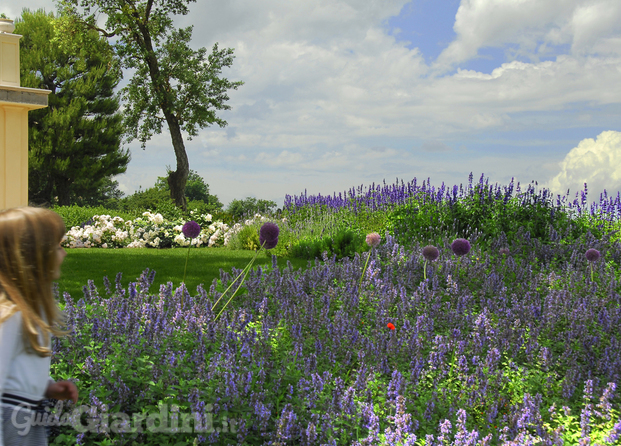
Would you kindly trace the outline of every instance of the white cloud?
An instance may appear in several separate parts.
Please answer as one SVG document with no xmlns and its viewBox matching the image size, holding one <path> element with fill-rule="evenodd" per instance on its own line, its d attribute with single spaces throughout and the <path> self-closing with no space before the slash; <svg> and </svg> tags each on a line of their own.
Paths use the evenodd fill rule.
<svg viewBox="0 0 621 446">
<path fill-rule="evenodd" d="M 440 141 L 425 141 L 421 146 L 421 150 L 428 152 L 450 152 L 454 150 L 451 147 Z"/>
<path fill-rule="evenodd" d="M 440 54 L 434 68 L 443 71 L 478 56 L 478 50 L 487 47 L 505 48 L 512 57 L 524 57 L 535 61 L 553 51 L 554 46 L 571 44 L 572 54 L 581 55 L 591 53 L 594 48 L 600 46 L 602 41 L 621 33 L 621 2 L 612 0 L 462 0 L 455 19 L 454 30 L 458 37 Z M 505 46 L 514 45 L 511 49 Z"/>
<path fill-rule="evenodd" d="M 303 158 L 300 153 L 291 153 L 286 150 L 275 156 L 272 156 L 264 152 L 259 153 L 256 157 L 255 160 L 257 163 L 264 164 L 271 166 L 288 166 L 302 162 Z"/>
<path fill-rule="evenodd" d="M 576 193 L 584 190 L 584 183 L 587 183 L 588 202 L 599 201 L 599 194 L 606 190 L 609 196 L 617 194 L 612 192 L 621 190 L 621 132 L 615 131 L 606 131 L 599 134 L 596 139 L 587 138 L 582 140 L 577 146 L 571 150 L 559 164 L 560 172 L 555 176 L 544 186 L 555 194 L 565 195 L 570 188 L 569 198 L 574 199 Z"/>
</svg>

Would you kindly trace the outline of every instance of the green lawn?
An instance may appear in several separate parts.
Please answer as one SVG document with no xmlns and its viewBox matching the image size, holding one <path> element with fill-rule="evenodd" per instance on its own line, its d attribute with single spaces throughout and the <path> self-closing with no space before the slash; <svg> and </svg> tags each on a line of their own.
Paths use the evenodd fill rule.
<svg viewBox="0 0 621 446">
<path fill-rule="evenodd" d="M 62 300 L 63 292 L 68 292 L 76 301 L 83 296 L 82 287 L 92 279 L 102 295 L 104 291 L 103 277 L 108 276 L 113 288 L 117 272 L 123 272 L 122 284 L 125 290 L 130 282 L 136 281 L 146 268 L 156 271 L 155 279 L 150 291 L 157 294 L 161 284 L 166 284 L 172 280 L 174 289 L 179 286 L 183 278 L 187 252 L 187 248 L 160 249 L 135 248 L 113 249 L 91 248 L 82 248 L 78 249 L 66 249 L 67 255 L 62 266 L 62 274 L 58 281 Z M 191 295 L 195 295 L 197 286 L 201 283 L 208 290 L 214 279 L 220 279 L 220 269 L 230 273 L 233 267 L 243 269 L 250 261 L 256 252 L 247 250 L 231 250 L 224 248 L 191 248 L 187 269 L 186 283 Z M 288 259 L 295 270 L 308 267 L 308 260 L 279 258 L 278 263 L 279 268 L 286 268 Z M 263 251 L 254 262 L 253 269 L 259 266 L 271 266 L 272 262 Z"/>
</svg>

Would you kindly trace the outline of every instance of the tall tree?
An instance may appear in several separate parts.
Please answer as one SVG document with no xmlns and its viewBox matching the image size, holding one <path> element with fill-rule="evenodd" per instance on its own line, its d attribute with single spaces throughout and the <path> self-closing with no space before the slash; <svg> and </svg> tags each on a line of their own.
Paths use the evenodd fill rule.
<svg viewBox="0 0 621 446">
<path fill-rule="evenodd" d="M 48 108 L 29 112 L 29 201 L 39 204 L 57 202 L 62 205 L 92 201 L 101 195 L 101 190 L 110 183 L 113 176 L 125 172 L 130 159 L 129 152 L 121 150 L 121 141 L 124 129 L 119 108 L 119 98 L 113 92 L 122 76 L 120 65 L 108 41 L 96 32 L 81 27 L 68 16 L 47 14 L 43 10 L 33 11 L 24 8 L 21 19 L 17 20 L 15 32 L 24 36 L 20 40 L 22 86 L 51 90 L 48 100 Z"/>
<path fill-rule="evenodd" d="M 60 6 L 106 37 L 115 38 L 115 47 L 124 67 L 136 71 L 123 92 L 126 103 L 126 125 L 130 133 L 130 138 L 141 141 L 143 149 L 152 135 L 161 133 L 164 121 L 168 126 L 176 158 L 176 171 L 170 171 L 167 179 L 172 197 L 177 206 L 187 210 L 185 188 L 189 172 L 189 163 L 181 131 L 186 131 L 190 138 L 197 135 L 199 129 L 216 123 L 222 128 L 228 124 L 216 115 L 216 111 L 231 109 L 225 103 L 229 98 L 226 92 L 230 89 L 237 89 L 243 82 L 231 82 L 220 76 L 222 68 L 231 66 L 233 61 L 233 49 L 219 50 L 217 42 L 213 47 L 212 52 L 208 57 L 205 47 L 195 51 L 189 47 L 193 27 L 178 29 L 173 28 L 172 15 L 187 15 L 189 3 L 196 0 L 61 0 Z M 100 13 L 108 17 L 104 28 L 98 26 L 96 19 Z"/>
</svg>

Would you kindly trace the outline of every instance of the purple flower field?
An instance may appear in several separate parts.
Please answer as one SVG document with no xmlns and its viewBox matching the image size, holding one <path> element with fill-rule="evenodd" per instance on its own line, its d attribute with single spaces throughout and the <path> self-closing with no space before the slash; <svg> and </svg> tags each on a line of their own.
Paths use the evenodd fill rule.
<svg viewBox="0 0 621 446">
<path fill-rule="evenodd" d="M 534 445 L 621 444 L 621 406 L 618 385 L 621 381 L 621 244 L 591 236 L 561 244 L 568 234 L 556 233 L 556 243 L 543 243 L 521 230 L 513 242 L 499 236 L 484 250 L 475 235 L 458 243 L 448 238 L 433 252 L 423 242 L 403 246 L 387 233 L 370 252 L 340 261 L 325 256 L 301 272 L 276 267 L 252 270 L 244 283 L 247 292 L 239 294 L 217 321 L 211 307 L 241 269 L 221 273 L 221 281 L 192 295 L 184 287 L 149 290 L 156 273 L 147 271 L 127 289 L 107 282 L 105 290 L 97 290 L 91 281 L 78 301 L 64 293 L 65 308 L 74 337 L 54 339 L 53 376 L 77 378 L 81 395 L 88 395 L 95 419 L 105 418 L 105 413 L 145 414 L 159 411 L 159 404 L 177 404 L 180 412 L 212 416 L 214 429 L 208 432 L 99 432 L 78 433 L 70 427 L 57 428 L 49 444 L 78 444 L 359 445 Z"/>
<path fill-rule="evenodd" d="M 429 201 L 438 203 L 443 202 L 453 204 L 468 194 L 472 194 L 475 188 L 487 189 L 488 199 L 502 200 L 506 204 L 512 196 L 514 189 L 513 178 L 508 186 L 500 187 L 489 187 L 489 180 L 484 181 L 484 173 L 480 178 L 478 183 L 473 186 L 473 174 L 470 172 L 468 185 L 465 191 L 462 185 L 449 188 L 444 185 L 437 189 L 430 185 L 430 177 L 425 185 L 425 181 L 418 187 L 416 178 L 407 183 L 397 181 L 391 185 L 374 183 L 366 189 L 362 186 L 330 196 L 323 196 L 319 194 L 315 196 L 308 196 L 306 192 L 299 196 L 285 195 L 284 208 L 292 212 L 308 206 L 323 206 L 328 209 L 334 210 L 349 208 L 355 211 L 361 208 L 369 209 L 373 211 L 381 210 L 407 203 L 412 197 L 422 197 Z M 563 207 L 575 215 L 593 215 L 601 213 L 611 220 L 621 216 L 621 193 L 617 193 L 617 198 L 609 197 L 606 191 L 600 195 L 599 202 L 593 202 L 588 207 L 587 202 L 588 189 L 586 182 L 583 189 L 580 193 L 576 192 L 574 202 L 568 201 L 566 196 L 556 196 L 556 207 Z M 522 192 L 518 181 L 516 192 L 521 199 L 522 206 L 530 199 L 534 202 L 554 201 L 555 197 L 545 188 L 535 195 L 535 188 L 531 183 L 526 191 Z"/>
</svg>

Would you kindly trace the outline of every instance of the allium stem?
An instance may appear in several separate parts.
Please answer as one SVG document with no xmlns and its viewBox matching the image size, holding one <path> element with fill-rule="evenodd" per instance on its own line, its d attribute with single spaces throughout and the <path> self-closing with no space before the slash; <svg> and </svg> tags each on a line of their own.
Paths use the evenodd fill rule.
<svg viewBox="0 0 621 446">
<path fill-rule="evenodd" d="M 425 260 L 424 267 L 424 279 L 426 282 L 427 277 L 426 279 L 426 268 L 427 260 Z"/>
<path fill-rule="evenodd" d="M 372 250 L 373 252 L 373 247 L 370 252 L 369 250 L 369 254 L 367 257 L 363 270 L 360 281 L 359 286 L 359 290 L 361 290 L 361 286 L 364 275 L 366 271 L 371 254 Z"/>
<path fill-rule="evenodd" d="M 184 269 L 184 274 L 182 283 L 185 283 L 187 268 L 187 267 L 189 256 L 191 245 L 191 241 L 189 247 L 188 245 L 188 250 L 186 258 L 186 261 Z"/>
<path fill-rule="evenodd" d="M 187 267 L 189 256 L 191 246 L 191 242 L 190 240 L 190 245 L 188 246 L 188 250 L 186 258 L 186 261 L 184 269 L 184 274 L 182 283 L 185 285 L 185 281 L 186 277 Z M 181 305 L 183 309 L 184 303 L 184 293 L 182 293 L 181 301 Z M 187 290 L 187 285 L 186 288 Z"/>
<path fill-rule="evenodd" d="M 244 275 L 253 262 L 251 261 L 240 273 L 231 283 L 228 287 L 222 294 L 218 300 L 216 301 L 212 307 L 212 311 L 218 303 L 224 296 L 228 291 L 237 281 L 242 275 Z"/>
<path fill-rule="evenodd" d="M 264 241 L 263 245 L 258 249 L 255 255 L 247 266 L 229 286 L 220 297 L 212 307 L 212 312 L 217 304 L 239 278 L 243 273 L 244 275 L 237 288 L 233 294 L 229 299 L 220 312 L 219 312 L 214 321 L 215 322 L 236 294 L 241 287 L 246 277 L 249 272 L 252 265 L 266 242 Z"/>
</svg>

